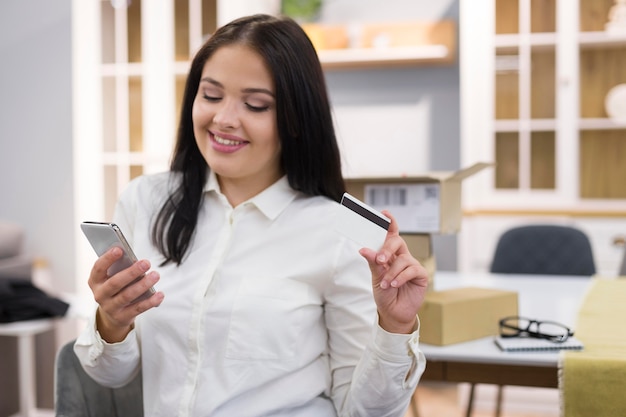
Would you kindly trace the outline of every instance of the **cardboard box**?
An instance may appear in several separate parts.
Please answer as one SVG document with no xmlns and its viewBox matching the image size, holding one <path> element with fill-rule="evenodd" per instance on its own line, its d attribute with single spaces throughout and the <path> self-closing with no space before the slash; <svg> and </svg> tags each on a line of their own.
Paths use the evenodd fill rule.
<svg viewBox="0 0 626 417">
<path fill-rule="evenodd" d="M 499 334 L 499 320 L 504 317 L 518 315 L 518 297 L 516 292 L 484 288 L 469 287 L 440 291 L 427 292 L 424 303 L 418 312 L 421 324 L 420 331 L 420 342 L 440 346 L 468 341 Z"/>
<path fill-rule="evenodd" d="M 402 235 L 407 244 L 408 248 L 411 253 L 422 265 L 428 271 L 429 283 L 428 290 L 431 291 L 433 287 L 435 271 L 436 271 L 436 259 L 433 251 L 432 238 L 431 234 L 410 234 L 408 235 Z"/>
<path fill-rule="evenodd" d="M 397 220 L 402 233 L 423 233 L 451 234 L 459 231 L 461 225 L 462 215 L 461 202 L 462 180 L 492 165 L 491 163 L 477 163 L 469 167 L 455 172 L 432 172 L 419 176 L 388 178 L 352 178 L 346 179 L 346 185 L 348 192 L 379 211 L 385 209 L 389 210 Z"/>
</svg>

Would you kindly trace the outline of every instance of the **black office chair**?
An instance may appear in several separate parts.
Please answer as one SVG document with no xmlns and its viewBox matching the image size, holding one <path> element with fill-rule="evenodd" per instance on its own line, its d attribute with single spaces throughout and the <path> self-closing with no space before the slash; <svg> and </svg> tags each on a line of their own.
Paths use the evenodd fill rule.
<svg viewBox="0 0 626 417">
<path fill-rule="evenodd" d="M 586 234 L 580 230 L 569 226 L 539 224 L 514 227 L 503 233 L 498 241 L 490 269 L 492 273 L 519 274 L 569 275 L 592 276 L 596 271 L 591 244 Z M 502 386 L 498 386 L 496 403 L 496 416 L 501 416 Z M 475 384 L 471 384 L 467 413 L 467 417 L 471 415 L 475 388 Z"/>
<path fill-rule="evenodd" d="M 624 251 L 622 259 L 621 264 L 618 271 L 618 276 L 622 277 L 626 277 L 626 245 L 624 248 Z"/>
<path fill-rule="evenodd" d="M 55 416 L 60 417 L 143 417 L 142 382 L 140 373 L 129 383 L 123 387 L 114 389 L 102 386 L 93 380 L 83 369 L 73 350 L 74 340 L 64 345 L 57 354 L 55 373 Z"/>
<path fill-rule="evenodd" d="M 499 239 L 491 266 L 491 272 L 498 273 L 505 273 L 591 276 L 596 272 L 591 245 L 587 235 L 580 230 L 569 226 L 551 225 L 527 225 L 513 228 L 505 232 Z"/>
</svg>

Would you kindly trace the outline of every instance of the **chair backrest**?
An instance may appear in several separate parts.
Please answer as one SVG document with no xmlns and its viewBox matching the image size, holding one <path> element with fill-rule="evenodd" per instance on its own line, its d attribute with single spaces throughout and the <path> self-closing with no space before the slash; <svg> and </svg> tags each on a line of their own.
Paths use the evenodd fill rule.
<svg viewBox="0 0 626 417">
<path fill-rule="evenodd" d="M 573 227 L 557 225 L 527 225 L 513 228 L 502 234 L 497 244 L 490 270 L 495 273 L 543 274 L 554 275 L 580 275 L 589 276 L 595 274 L 596 270 L 590 241 L 585 233 Z"/>
<path fill-rule="evenodd" d="M 140 373 L 128 384 L 120 388 L 110 388 L 102 386 L 93 380 L 83 369 L 73 350 L 74 340 L 64 345 L 57 354 L 55 372 L 55 416 L 60 417 L 71 417 L 75 416 L 90 417 L 143 417 L 142 379 Z"/>
<path fill-rule="evenodd" d="M 618 272 L 618 276 L 623 277 L 625 277 L 626 275 L 626 247 L 624 247 L 623 255 L 620 267 Z"/>
</svg>

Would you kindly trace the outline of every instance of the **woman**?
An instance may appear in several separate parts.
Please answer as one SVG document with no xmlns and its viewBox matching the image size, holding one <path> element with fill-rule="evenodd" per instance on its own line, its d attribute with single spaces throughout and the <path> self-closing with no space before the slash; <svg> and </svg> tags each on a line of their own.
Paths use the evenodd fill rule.
<svg viewBox="0 0 626 417">
<path fill-rule="evenodd" d="M 422 302 L 427 283 L 426 271 L 410 254 L 393 217 L 382 249 L 361 248 L 334 231 L 333 217 L 344 188 L 337 145 L 322 70 L 311 42 L 294 20 L 258 15 L 236 20 L 218 30 L 196 54 L 187 80 L 176 146 L 170 172 L 136 178 L 121 197 L 114 216 L 136 252 L 147 258 L 109 278 L 105 271 L 121 255 L 116 248 L 96 260 L 88 282 L 99 305 L 95 316 L 74 347 L 87 373 L 106 386 L 122 386 L 142 369 L 145 415 L 150 416 L 373 416 L 403 416 L 426 362 L 417 345 L 418 333 L 417 311 Z M 130 303 L 156 282 L 159 291 L 147 300 Z M 146 277 L 125 289 L 126 285 L 144 272 Z M 149 259 L 158 265 L 159 272 L 151 271 Z"/>
</svg>

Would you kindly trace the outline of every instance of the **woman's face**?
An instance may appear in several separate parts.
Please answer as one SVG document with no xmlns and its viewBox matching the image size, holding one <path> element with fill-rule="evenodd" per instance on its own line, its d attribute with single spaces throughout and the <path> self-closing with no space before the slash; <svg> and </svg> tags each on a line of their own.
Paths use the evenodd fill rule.
<svg viewBox="0 0 626 417">
<path fill-rule="evenodd" d="M 250 198 L 272 184 L 281 177 L 280 161 L 280 145 L 277 128 L 274 84 L 269 71 L 260 55 L 248 47 L 236 44 L 218 48 L 204 65 L 198 91 L 193 104 L 192 116 L 196 141 L 201 153 L 209 166 L 217 175 L 222 187 L 227 189 L 231 186 L 245 187 L 246 198 Z"/>
</svg>

